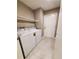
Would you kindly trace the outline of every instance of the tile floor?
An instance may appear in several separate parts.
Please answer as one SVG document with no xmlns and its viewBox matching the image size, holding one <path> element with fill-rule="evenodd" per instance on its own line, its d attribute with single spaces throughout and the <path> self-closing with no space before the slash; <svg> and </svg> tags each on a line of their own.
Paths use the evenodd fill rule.
<svg viewBox="0 0 79 59">
<path fill-rule="evenodd" d="M 37 46 L 30 54 L 26 59 L 53 59 L 54 47 L 54 39 L 44 38 L 43 39 Z"/>
</svg>

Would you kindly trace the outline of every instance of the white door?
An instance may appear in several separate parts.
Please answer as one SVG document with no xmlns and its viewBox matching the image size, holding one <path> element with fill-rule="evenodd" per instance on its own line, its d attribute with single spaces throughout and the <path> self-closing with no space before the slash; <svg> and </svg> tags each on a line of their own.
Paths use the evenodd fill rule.
<svg viewBox="0 0 79 59">
<path fill-rule="evenodd" d="M 44 15 L 44 36 L 47 37 L 54 37 L 56 24 L 57 18 L 57 11 L 56 13 L 48 14 Z"/>
</svg>

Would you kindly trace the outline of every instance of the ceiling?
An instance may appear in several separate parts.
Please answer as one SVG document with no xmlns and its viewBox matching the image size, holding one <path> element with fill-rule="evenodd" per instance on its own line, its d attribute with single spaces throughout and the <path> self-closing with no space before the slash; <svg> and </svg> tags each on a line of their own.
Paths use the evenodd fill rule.
<svg viewBox="0 0 79 59">
<path fill-rule="evenodd" d="M 33 9 L 33 10 L 38 8 L 42 8 L 44 10 L 48 10 L 56 8 L 60 6 L 60 1 L 62 0 L 19 0 L 28 6 L 29 7 Z"/>
</svg>

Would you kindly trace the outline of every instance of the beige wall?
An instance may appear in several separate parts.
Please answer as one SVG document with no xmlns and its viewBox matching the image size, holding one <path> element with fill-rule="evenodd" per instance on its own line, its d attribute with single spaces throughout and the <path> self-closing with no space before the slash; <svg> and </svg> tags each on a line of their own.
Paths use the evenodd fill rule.
<svg viewBox="0 0 79 59">
<path fill-rule="evenodd" d="M 43 28 L 44 20 L 44 14 L 42 9 L 40 8 L 34 11 L 36 12 L 34 13 L 35 17 L 36 20 L 40 20 L 37 24 L 36 22 L 36 27 L 40 29 L 42 29 L 42 36 L 43 34 L 43 30 L 44 26 Z"/>
<path fill-rule="evenodd" d="M 33 11 L 28 7 L 24 4 L 22 2 L 18 1 L 17 4 L 17 16 L 20 16 L 28 18 L 34 19 Z"/>
<path fill-rule="evenodd" d="M 23 17 L 26 18 L 34 19 L 34 14 L 32 10 L 24 4 L 22 2 L 18 1 L 17 2 L 17 16 Z M 24 24 L 20 23 L 22 24 L 18 23 L 20 24 L 17 23 L 17 26 L 19 27 L 22 26 L 20 27 L 25 27 L 29 26 L 27 27 L 32 26 L 36 26 L 34 24 L 30 23 L 22 23 Z"/>
<path fill-rule="evenodd" d="M 59 8 L 54 8 L 56 9 L 52 9 L 44 12 L 45 16 L 47 14 L 51 14 L 57 12 L 59 12 Z"/>
<path fill-rule="evenodd" d="M 21 27 L 27 27 L 27 28 L 31 27 L 35 27 L 35 24 L 31 23 L 17 23 L 18 28 Z"/>
<path fill-rule="evenodd" d="M 35 19 L 37 20 L 41 20 L 36 24 L 37 26 L 37 28 L 43 28 L 43 10 L 40 8 L 34 11 L 36 12 L 34 13 L 35 15 Z"/>
<path fill-rule="evenodd" d="M 61 15 L 62 17 L 61 13 L 61 9 L 60 12 L 58 22 L 57 33 L 55 43 L 55 50 L 54 53 L 55 51 L 54 59 L 62 59 L 62 22 Z"/>
</svg>

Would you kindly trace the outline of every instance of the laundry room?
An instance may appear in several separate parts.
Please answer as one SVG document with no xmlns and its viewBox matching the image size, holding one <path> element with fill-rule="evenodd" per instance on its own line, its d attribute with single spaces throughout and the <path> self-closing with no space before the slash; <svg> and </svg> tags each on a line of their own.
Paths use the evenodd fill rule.
<svg viewBox="0 0 79 59">
<path fill-rule="evenodd" d="M 79 0 L 0 0 L 0 59 L 79 59 Z"/>
<path fill-rule="evenodd" d="M 61 59 L 62 52 L 61 52 L 62 34 L 62 26 L 61 21 L 62 23 L 61 16 L 61 0 L 17 0 L 17 59 Z"/>
</svg>

